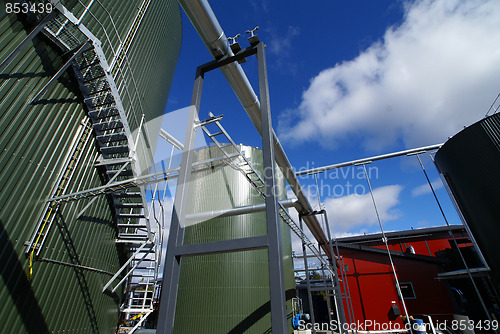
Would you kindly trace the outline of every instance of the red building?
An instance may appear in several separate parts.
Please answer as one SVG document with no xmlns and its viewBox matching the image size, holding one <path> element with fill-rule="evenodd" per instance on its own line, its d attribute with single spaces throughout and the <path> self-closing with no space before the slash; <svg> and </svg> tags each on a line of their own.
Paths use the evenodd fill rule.
<svg viewBox="0 0 500 334">
<path fill-rule="evenodd" d="M 409 315 L 421 318 L 423 314 L 431 316 L 433 321 L 452 320 L 454 314 L 466 315 L 473 319 L 485 319 L 484 312 L 460 256 L 464 257 L 483 298 L 489 309 L 494 310 L 498 304 L 497 296 L 487 272 L 479 261 L 474 248 L 463 226 L 452 226 L 421 229 L 407 231 L 386 233 L 389 248 L 407 309 Z M 342 293 L 350 296 L 351 303 L 344 299 L 345 314 L 348 322 L 373 324 L 366 329 L 377 330 L 374 324 L 389 324 L 393 328 L 404 325 L 398 315 L 404 315 L 403 305 L 397 293 L 396 282 L 386 247 L 381 234 L 359 236 L 336 239 L 344 272 L 340 273 Z M 452 231 L 456 243 L 449 232 Z M 456 245 L 461 249 L 459 254 Z"/>
</svg>

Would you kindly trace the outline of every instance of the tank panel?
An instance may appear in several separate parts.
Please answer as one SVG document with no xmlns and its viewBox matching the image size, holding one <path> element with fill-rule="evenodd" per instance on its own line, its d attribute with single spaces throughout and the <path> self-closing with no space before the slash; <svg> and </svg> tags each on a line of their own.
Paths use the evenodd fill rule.
<svg viewBox="0 0 500 334">
<path fill-rule="evenodd" d="M 29 259 L 25 254 L 25 244 L 31 237 L 46 211 L 46 201 L 54 191 L 58 176 L 64 173 L 64 161 L 76 144 L 81 144 L 78 160 L 65 194 L 103 185 L 103 179 L 94 166 L 98 156 L 94 135 L 87 121 L 88 117 L 80 90 L 71 68 L 50 86 L 36 105 L 29 103 L 63 65 L 69 57 L 41 32 L 28 44 L 0 74 L 0 305 L 0 317 L 2 328 L 10 333 L 115 333 L 122 296 L 120 289 L 114 294 L 101 293 L 102 287 L 123 264 L 125 253 L 115 244 L 116 228 L 107 197 L 100 197 L 78 218 L 77 214 L 88 204 L 88 199 L 65 204 L 52 214 L 55 218 L 41 250 L 39 259 L 33 262 L 32 276 L 27 275 Z M 123 72 L 114 73 L 133 130 L 142 116 L 138 98 L 126 100 L 135 88 L 132 84 L 136 79 L 138 96 L 144 99 L 142 107 L 148 120 L 163 114 L 177 59 L 180 50 L 181 30 L 180 8 L 176 1 L 151 1 L 135 35 L 130 40 L 126 54 L 130 66 L 124 66 Z M 143 1 L 101 1 L 94 2 L 81 22 L 101 40 L 109 63 L 113 58 L 113 50 L 119 50 L 120 41 L 126 40 Z M 34 17 L 5 13 L 6 0 L 0 2 L 0 64 L 6 59 L 34 28 Z M 89 0 L 62 2 L 77 18 L 83 14 Z M 156 33 L 146 38 L 142 35 L 151 31 Z"/>
</svg>

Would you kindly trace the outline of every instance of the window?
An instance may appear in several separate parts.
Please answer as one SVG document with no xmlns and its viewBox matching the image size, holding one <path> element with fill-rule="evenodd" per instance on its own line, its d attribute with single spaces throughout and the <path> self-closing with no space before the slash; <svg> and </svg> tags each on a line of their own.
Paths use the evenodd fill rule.
<svg viewBox="0 0 500 334">
<path fill-rule="evenodd" d="M 416 296 L 414 288 L 412 282 L 401 282 L 400 285 L 401 292 L 404 299 L 416 299 Z"/>
</svg>

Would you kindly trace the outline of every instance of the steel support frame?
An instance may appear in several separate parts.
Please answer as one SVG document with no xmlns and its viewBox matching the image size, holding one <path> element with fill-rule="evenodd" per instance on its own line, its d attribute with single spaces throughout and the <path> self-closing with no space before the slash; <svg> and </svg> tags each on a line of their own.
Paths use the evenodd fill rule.
<svg viewBox="0 0 500 334">
<path fill-rule="evenodd" d="M 335 299 L 335 310 L 337 317 L 337 324 L 341 334 L 342 333 L 346 332 L 345 328 L 343 324 L 347 323 L 345 313 L 340 286 L 340 281 L 338 276 L 339 268 L 337 268 L 336 257 L 338 258 L 340 263 L 340 257 L 337 249 L 337 254 L 333 251 L 332 238 L 326 210 L 321 210 L 319 211 L 313 211 L 309 213 L 299 215 L 299 218 L 301 221 L 303 216 L 322 215 L 324 216 L 327 233 L 327 236 L 329 241 L 327 246 L 329 250 L 332 255 L 331 265 L 334 270 L 334 275 L 332 275 L 332 289 Z M 305 263 L 307 263 L 307 256 L 304 256 Z M 314 291 L 314 289 L 311 290 L 310 286 L 308 284 L 308 290 Z M 346 299 L 347 303 L 348 303 L 347 297 Z"/>
<path fill-rule="evenodd" d="M 340 331 L 341 333 L 345 331 L 342 325 L 346 323 L 345 311 L 343 305 L 342 297 L 340 287 L 340 281 L 338 275 L 338 270 L 334 254 L 332 261 L 332 265 L 335 269 L 335 275 L 333 279 L 335 284 L 333 291 L 335 296 L 336 312 L 337 313 Z M 335 254 L 334 252 L 332 242 L 332 238 L 326 210 L 321 210 L 320 213 L 324 215 L 327 234 L 329 241 L 328 243 L 331 253 Z M 339 266 L 340 264 L 340 256 L 337 248 L 337 256 L 339 260 Z M 345 284 L 347 284 L 347 280 L 344 280 Z M 340 270 L 342 273 L 342 268 Z M 347 297 L 346 300 L 348 302 Z"/>
<path fill-rule="evenodd" d="M 314 324 L 316 323 L 315 319 L 314 308 L 312 298 L 312 293 L 310 279 L 310 274 L 308 266 L 307 253 L 305 242 L 302 239 L 302 246 L 304 265 L 305 277 L 306 275 L 307 295 L 311 322 L 313 325 L 313 332 L 314 334 L 317 332 L 314 328 Z M 299 226 L 302 230 L 303 226 L 302 219 L 302 215 L 299 215 Z"/>
<path fill-rule="evenodd" d="M 181 163 L 177 185 L 164 269 L 157 333 L 162 334 L 173 334 L 181 262 L 183 256 L 188 256 L 239 251 L 262 248 L 268 248 L 270 287 L 271 315 L 272 329 L 273 333 L 286 333 L 288 326 L 286 314 L 286 304 L 282 255 L 280 219 L 278 210 L 279 206 L 276 192 L 275 165 L 273 133 L 271 121 L 267 72 L 265 59 L 264 44 L 260 43 L 243 50 L 234 56 L 221 58 L 200 66 L 197 69 Z M 185 222 L 189 187 L 192 171 L 194 148 L 204 75 L 207 72 L 242 59 L 257 53 L 261 106 L 264 171 L 264 177 L 266 193 L 266 203 L 267 235 L 256 237 L 236 239 L 192 245 L 183 245 L 183 240 L 185 228 L 181 225 Z"/>
</svg>

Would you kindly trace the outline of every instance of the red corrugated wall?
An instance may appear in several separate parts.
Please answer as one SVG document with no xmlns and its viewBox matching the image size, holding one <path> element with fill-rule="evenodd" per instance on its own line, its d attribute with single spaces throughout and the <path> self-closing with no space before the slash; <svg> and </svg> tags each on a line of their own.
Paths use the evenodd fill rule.
<svg viewBox="0 0 500 334">
<path fill-rule="evenodd" d="M 340 254 L 343 258 L 344 263 L 349 269 L 346 273 L 356 322 L 365 324 L 365 321 L 381 324 L 391 324 L 392 328 L 403 325 L 402 321 L 391 312 L 391 306 L 396 303 L 402 315 L 404 313 L 403 306 L 397 295 L 394 277 L 387 253 L 377 253 L 341 247 Z M 428 261 L 417 260 L 399 256 L 393 256 L 394 265 L 400 282 L 412 282 L 415 293 L 416 299 L 405 299 L 409 315 L 430 314 L 435 321 L 450 319 L 454 311 L 445 283 L 437 278 L 439 271 L 439 264 Z M 433 257 L 440 251 L 450 248 L 449 236 L 444 235 L 430 237 L 399 240 L 391 240 L 389 246 L 391 250 L 401 252 L 411 245 L 414 249 L 416 254 L 429 256 L 429 250 Z M 385 249 L 385 245 L 381 242 L 363 243 L 363 246 L 368 246 Z M 373 324 L 364 329 L 375 330 L 379 329 Z M 347 306 L 344 302 L 348 322 Z M 341 283 L 342 292 L 346 291 Z"/>
</svg>

